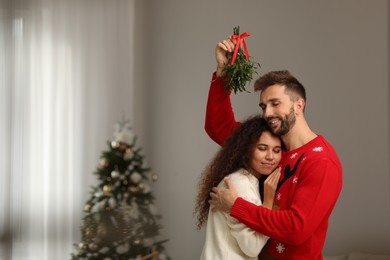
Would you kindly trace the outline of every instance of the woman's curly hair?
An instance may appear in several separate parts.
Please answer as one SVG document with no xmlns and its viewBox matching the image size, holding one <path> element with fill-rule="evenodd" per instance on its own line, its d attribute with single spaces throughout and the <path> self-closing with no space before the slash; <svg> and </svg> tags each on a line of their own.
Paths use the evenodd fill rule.
<svg viewBox="0 0 390 260">
<path fill-rule="evenodd" d="M 252 152 L 259 138 L 264 131 L 268 131 L 272 133 L 266 122 L 260 115 L 250 117 L 235 130 L 226 141 L 223 147 L 219 150 L 200 176 L 198 187 L 198 193 L 196 201 L 194 213 L 197 218 L 197 228 L 200 229 L 206 223 L 210 206 L 208 201 L 211 199 L 210 194 L 212 188 L 217 186 L 222 181 L 224 177 L 242 168 L 249 170 L 249 168 Z"/>
</svg>

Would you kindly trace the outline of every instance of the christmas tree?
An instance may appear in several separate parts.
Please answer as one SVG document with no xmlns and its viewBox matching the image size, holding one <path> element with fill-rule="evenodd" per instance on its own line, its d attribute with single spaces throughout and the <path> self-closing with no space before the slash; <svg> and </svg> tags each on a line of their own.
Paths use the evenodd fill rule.
<svg viewBox="0 0 390 260">
<path fill-rule="evenodd" d="M 161 216 L 157 214 L 151 189 L 150 183 L 157 180 L 157 175 L 153 174 L 150 168 L 145 165 L 144 157 L 141 153 L 141 148 L 136 147 L 136 138 L 132 132 L 128 122 L 121 122 L 116 125 L 113 141 L 108 142 L 108 150 L 102 152 L 99 165 L 95 172 L 100 182 L 96 187 L 92 187 L 91 196 L 85 205 L 84 210 L 86 212 L 81 229 L 81 241 L 75 245 L 77 251 L 71 254 L 73 260 L 77 259 L 122 260 L 163 260 L 170 259 L 165 252 L 164 244 L 165 240 L 159 240 L 159 230 L 163 227 L 158 223 Z"/>
</svg>

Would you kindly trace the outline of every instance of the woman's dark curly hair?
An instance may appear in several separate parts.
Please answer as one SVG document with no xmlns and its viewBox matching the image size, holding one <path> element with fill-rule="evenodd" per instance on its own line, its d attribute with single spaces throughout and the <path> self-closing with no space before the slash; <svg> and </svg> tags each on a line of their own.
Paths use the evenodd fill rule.
<svg viewBox="0 0 390 260">
<path fill-rule="evenodd" d="M 251 116 L 235 130 L 226 141 L 223 147 L 219 150 L 200 176 L 198 191 L 194 213 L 197 218 L 197 228 L 200 229 L 206 223 L 210 206 L 208 201 L 211 199 L 210 194 L 212 188 L 216 186 L 222 181 L 224 177 L 242 168 L 249 170 L 249 168 L 252 152 L 259 138 L 264 131 L 272 133 L 265 120 L 260 116 Z"/>
</svg>

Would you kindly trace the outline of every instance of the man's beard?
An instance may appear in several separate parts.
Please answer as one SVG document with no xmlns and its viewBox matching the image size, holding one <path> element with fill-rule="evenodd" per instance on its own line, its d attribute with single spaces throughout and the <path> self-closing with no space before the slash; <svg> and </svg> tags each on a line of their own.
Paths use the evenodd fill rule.
<svg viewBox="0 0 390 260">
<path fill-rule="evenodd" d="M 285 115 L 282 119 L 282 117 L 274 117 L 268 118 L 268 120 L 273 118 L 277 118 L 280 119 L 281 124 L 279 128 L 272 128 L 271 126 L 272 133 L 278 136 L 282 136 L 288 133 L 289 131 L 294 125 L 296 121 L 296 119 L 293 107 L 291 107 L 290 110 L 289 114 Z"/>
</svg>

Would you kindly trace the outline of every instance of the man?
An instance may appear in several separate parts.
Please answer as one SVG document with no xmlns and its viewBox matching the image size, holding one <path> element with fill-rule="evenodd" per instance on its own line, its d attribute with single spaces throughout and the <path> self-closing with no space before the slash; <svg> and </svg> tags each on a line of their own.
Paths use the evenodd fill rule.
<svg viewBox="0 0 390 260">
<path fill-rule="evenodd" d="M 270 242 L 260 255 L 260 259 L 301 259 L 310 260 L 323 259 L 322 250 L 325 241 L 329 218 L 341 191 L 342 183 L 342 167 L 337 155 L 333 148 L 322 136 L 315 133 L 311 130 L 304 116 L 306 97 L 305 89 L 300 82 L 287 71 L 273 71 L 262 76 L 255 82 L 255 89 L 260 91 L 260 105 L 264 117 L 274 133 L 282 139 L 285 149 L 281 160 L 282 173 L 274 201 L 274 210 L 270 210 L 261 206 L 257 206 L 238 197 L 234 186 L 226 179 L 227 189 L 214 188 L 211 197 L 210 203 L 214 210 L 221 210 L 226 212 L 251 228 L 271 238 Z M 230 93 L 226 93 L 224 89 L 223 68 L 227 61 L 226 54 L 234 51 L 234 43 L 230 38 L 218 43 L 216 50 L 217 69 L 211 84 L 207 106 L 205 128 L 210 137 L 219 144 L 222 145 L 231 132 L 240 124 L 235 121 L 230 100 Z"/>
</svg>

